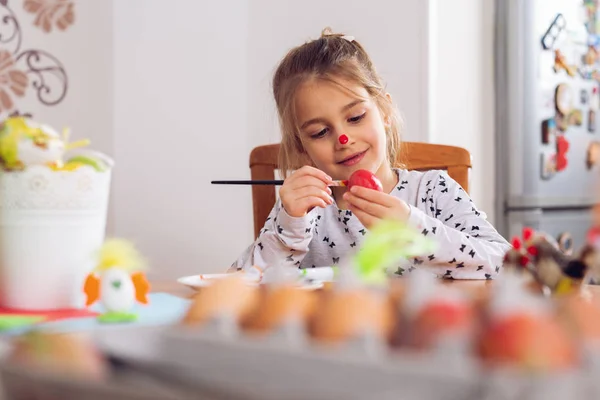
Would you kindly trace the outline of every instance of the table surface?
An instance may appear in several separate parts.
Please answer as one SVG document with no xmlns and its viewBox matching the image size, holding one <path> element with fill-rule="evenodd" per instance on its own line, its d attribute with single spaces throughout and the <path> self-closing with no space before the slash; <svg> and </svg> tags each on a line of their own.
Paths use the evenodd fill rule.
<svg viewBox="0 0 600 400">
<path fill-rule="evenodd" d="M 184 298 L 191 298 L 198 291 L 174 281 L 164 281 L 151 282 L 151 288 L 152 292 L 163 292 Z M 449 285 L 468 292 L 483 294 L 491 289 L 494 284 L 495 280 L 443 280 L 443 285 Z M 585 285 L 585 290 L 590 294 L 592 299 L 600 302 L 600 285 Z"/>
<path fill-rule="evenodd" d="M 169 281 L 161 280 L 159 281 L 151 281 L 151 292 L 161 292 L 166 293 L 180 297 L 185 298 L 190 298 L 197 292 L 193 289 L 175 281 Z"/>
</svg>

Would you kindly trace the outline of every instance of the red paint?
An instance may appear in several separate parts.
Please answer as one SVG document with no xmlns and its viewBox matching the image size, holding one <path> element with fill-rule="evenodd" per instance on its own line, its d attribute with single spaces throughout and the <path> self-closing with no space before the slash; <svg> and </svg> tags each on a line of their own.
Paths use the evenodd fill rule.
<svg viewBox="0 0 600 400">
<path fill-rule="evenodd" d="M 348 143 L 349 139 L 348 138 L 345 134 L 343 134 L 339 137 L 339 141 L 341 144 L 345 144 Z"/>
<path fill-rule="evenodd" d="M 379 191 L 383 191 L 382 185 L 378 178 L 371 172 L 366 170 L 357 170 L 351 175 L 349 179 L 348 184 L 349 190 L 355 185 L 360 186 Z"/>
</svg>

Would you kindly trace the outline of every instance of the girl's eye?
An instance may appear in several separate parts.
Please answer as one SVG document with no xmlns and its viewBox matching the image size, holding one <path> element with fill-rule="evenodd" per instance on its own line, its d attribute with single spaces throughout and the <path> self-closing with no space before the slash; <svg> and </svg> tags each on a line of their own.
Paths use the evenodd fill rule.
<svg viewBox="0 0 600 400">
<path fill-rule="evenodd" d="M 310 138 L 317 139 L 324 137 L 327 132 L 327 130 L 329 129 L 325 128 L 319 132 L 310 136 L 312 137 Z"/>
<path fill-rule="evenodd" d="M 354 123 L 358 122 L 363 119 L 366 114 L 366 112 L 362 114 L 348 119 L 349 122 Z"/>
</svg>

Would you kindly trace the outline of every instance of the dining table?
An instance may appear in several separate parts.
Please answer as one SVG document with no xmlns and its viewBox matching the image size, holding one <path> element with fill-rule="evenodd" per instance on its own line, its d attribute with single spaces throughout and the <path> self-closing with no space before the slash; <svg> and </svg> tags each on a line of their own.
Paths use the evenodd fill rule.
<svg viewBox="0 0 600 400">
<path fill-rule="evenodd" d="M 445 279 L 441 281 L 442 285 L 455 288 L 466 293 L 470 293 L 477 298 L 484 298 L 491 293 L 498 281 L 494 280 L 449 280 Z M 150 280 L 151 288 L 151 293 L 166 293 L 182 299 L 192 299 L 201 289 L 189 287 L 175 280 L 163 279 L 157 279 L 155 280 Z M 582 291 L 586 293 L 588 297 L 595 301 L 600 302 L 600 285 L 586 285 L 582 287 Z M 399 288 L 405 288 L 406 279 L 402 278 L 398 278 L 390 280 L 390 290 L 393 291 Z M 196 398 L 210 400 L 222 400 L 224 397 L 216 393 L 207 394 Z M 325 283 L 324 288 L 318 290 L 327 290 L 331 288 L 332 283 Z M 0 400 L 4 400 L 2 392 L 0 385 Z"/>
</svg>

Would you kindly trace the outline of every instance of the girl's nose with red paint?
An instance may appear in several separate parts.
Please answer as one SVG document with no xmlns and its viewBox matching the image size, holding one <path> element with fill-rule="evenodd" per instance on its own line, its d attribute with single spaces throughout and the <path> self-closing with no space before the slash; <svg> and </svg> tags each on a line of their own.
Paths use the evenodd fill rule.
<svg viewBox="0 0 600 400">
<path fill-rule="evenodd" d="M 349 139 L 348 138 L 345 134 L 341 134 L 339 138 L 339 142 L 342 144 L 344 144 L 348 143 Z"/>
</svg>

